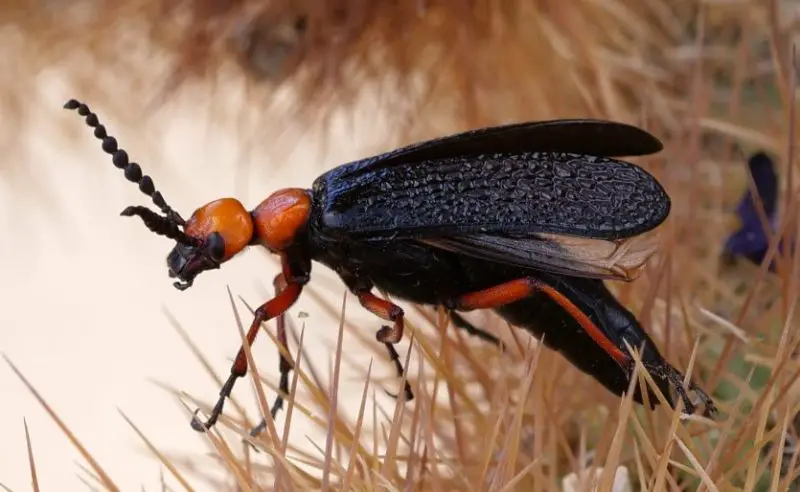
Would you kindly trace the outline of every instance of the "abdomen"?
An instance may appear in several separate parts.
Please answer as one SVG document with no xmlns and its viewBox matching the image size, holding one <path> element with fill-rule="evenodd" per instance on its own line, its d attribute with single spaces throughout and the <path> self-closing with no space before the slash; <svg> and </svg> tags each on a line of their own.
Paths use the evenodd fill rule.
<svg viewBox="0 0 800 492">
<path fill-rule="evenodd" d="M 568 277 L 494 263 L 455 254 L 409 240 L 393 240 L 371 242 L 324 239 L 318 234 L 314 248 L 314 258 L 335 270 L 344 271 L 400 299 L 420 304 L 437 305 L 466 294 L 524 277 L 533 277 L 547 283 L 558 290 L 587 315 L 616 346 L 624 348 L 623 338 L 634 348 L 645 344 L 644 361 L 662 361 L 661 357 L 652 341 L 632 314 L 617 301 L 600 280 Z M 580 370 L 590 375 L 615 394 L 622 394 L 629 386 L 628 376 L 608 354 L 602 350 L 568 313 L 545 294 L 537 293 L 530 297 L 495 309 L 498 314 L 513 325 L 525 329 L 550 348 L 559 352 Z M 664 393 L 668 395 L 666 382 L 656 379 Z M 641 403 L 638 387 L 634 399 Z"/>
<path fill-rule="evenodd" d="M 410 240 L 382 241 L 331 241 L 318 242 L 315 249 L 315 259 L 337 271 L 342 270 L 400 299 L 420 304 L 435 305 L 470 291 L 472 287 L 464 275 L 456 256 L 451 253 Z"/>
</svg>

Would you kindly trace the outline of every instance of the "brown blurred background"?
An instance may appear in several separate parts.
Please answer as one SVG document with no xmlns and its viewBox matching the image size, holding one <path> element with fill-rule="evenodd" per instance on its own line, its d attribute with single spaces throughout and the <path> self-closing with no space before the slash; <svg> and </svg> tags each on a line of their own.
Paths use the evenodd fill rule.
<svg viewBox="0 0 800 492">
<path fill-rule="evenodd" d="M 653 290 L 660 296 L 648 325 L 664 343 L 657 314 L 670 296 L 732 317 L 739 305 L 735 285 L 752 278 L 753 271 L 726 273 L 717 264 L 723 237 L 731 230 L 733 205 L 747 184 L 741 153 L 762 147 L 786 158 L 789 44 L 796 34 L 800 14 L 794 2 L 484 0 L 462 1 L 188 1 L 132 0 L 113 2 L 84 0 L 68 2 L 4 2 L 0 9 L 0 104 L 2 108 L 0 200 L 2 204 L 0 346 L 124 490 L 158 487 L 160 465 L 149 456 L 117 410 L 121 410 L 164 450 L 193 457 L 195 470 L 203 473 L 202 438 L 190 431 L 188 414 L 155 380 L 211 402 L 218 390 L 164 314 L 166 308 L 185 328 L 219 375 L 225 375 L 239 343 L 225 287 L 254 305 L 267 299 L 276 266 L 255 250 L 217 272 L 204 275 L 191 290 L 181 294 L 171 287 L 163 261 L 171 245 L 117 214 L 127 205 L 148 202 L 112 165 L 79 117 L 60 108 L 72 96 L 87 102 L 175 209 L 185 214 L 216 197 L 235 196 L 252 205 L 280 186 L 308 186 L 318 173 L 335 165 L 415 141 L 480 126 L 518 121 L 570 117 L 607 118 L 642 125 L 668 143 L 664 152 L 644 164 L 665 183 L 673 198 L 673 213 L 667 227 L 668 281 Z M 84 490 L 74 450 L 19 380 L 6 367 L 0 369 L 0 482 L 16 491 L 29 488 L 23 417 L 28 421 L 44 490 Z M 306 323 L 306 342 L 324 372 L 338 325 L 307 295 L 290 312 L 297 325 Z M 345 288 L 317 265 L 313 283 L 337 307 Z M 274 379 L 278 355 L 265 336 L 255 347 L 261 373 Z M 343 378 L 341 404 L 357 406 L 364 375 L 350 370 Z M 643 283 L 614 287 L 637 314 L 652 285 Z M 671 360 L 684 366 L 691 348 L 676 336 L 666 342 Z M 376 321 L 351 302 L 346 317 L 371 332 Z M 298 416 L 292 439 L 325 435 Z M 235 395 L 255 418 L 250 382 L 238 385 Z M 376 356 L 373 378 L 391 378 L 390 364 Z M 356 348 L 348 356 L 366 365 L 372 349 Z M 599 390 L 598 402 L 614 405 L 615 400 Z"/>
</svg>

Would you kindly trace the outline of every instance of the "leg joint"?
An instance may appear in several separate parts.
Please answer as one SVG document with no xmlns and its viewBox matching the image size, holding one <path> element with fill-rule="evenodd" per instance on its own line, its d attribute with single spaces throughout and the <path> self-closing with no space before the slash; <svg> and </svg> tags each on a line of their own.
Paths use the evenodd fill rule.
<svg viewBox="0 0 800 492">
<path fill-rule="evenodd" d="M 404 317 L 404 310 L 400 307 L 396 305 L 392 304 L 387 313 L 390 321 L 397 321 L 397 319 Z"/>
<path fill-rule="evenodd" d="M 254 322 L 258 323 L 264 320 L 269 317 L 268 314 L 268 310 L 267 305 L 261 305 L 255 310 L 254 315 Z"/>
</svg>

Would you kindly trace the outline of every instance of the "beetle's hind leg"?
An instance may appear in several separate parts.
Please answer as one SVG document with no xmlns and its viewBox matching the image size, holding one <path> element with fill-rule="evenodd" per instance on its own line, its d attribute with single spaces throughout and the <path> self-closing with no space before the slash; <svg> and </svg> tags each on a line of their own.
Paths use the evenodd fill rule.
<svg viewBox="0 0 800 492">
<path fill-rule="evenodd" d="M 604 334 L 602 330 L 585 313 L 563 294 L 551 286 L 532 277 L 525 277 L 492 287 L 460 296 L 445 303 L 445 307 L 452 310 L 468 311 L 478 309 L 494 309 L 530 297 L 537 293 L 542 293 L 548 296 L 568 313 L 604 351 L 622 367 L 626 368 L 630 363 L 632 359 Z"/>
<path fill-rule="evenodd" d="M 454 310 L 448 310 L 452 322 L 455 327 L 463 330 L 470 335 L 475 337 L 483 341 L 496 346 L 502 351 L 506 349 L 505 345 L 499 338 L 485 330 L 477 327 Z"/>
<path fill-rule="evenodd" d="M 689 380 L 688 387 L 688 392 L 684 385 L 684 376 L 677 370 L 666 363 L 656 365 L 644 364 L 648 371 L 661 377 L 670 383 L 681 399 L 684 405 L 686 413 L 693 414 L 696 410 L 698 405 L 690 397 L 689 392 L 693 392 L 698 398 L 700 403 L 703 407 L 703 415 L 709 418 L 713 417 L 718 411 L 711 397 L 693 382 Z"/>
<path fill-rule="evenodd" d="M 392 326 L 383 326 L 376 332 L 376 339 L 380 342 L 384 344 L 388 352 L 390 359 L 394 364 L 399 378 L 403 377 L 405 372 L 398 353 L 393 346 L 403 338 L 404 324 L 404 311 L 398 306 L 386 300 L 380 298 L 371 293 L 369 289 L 353 289 L 362 306 L 380 318 L 393 323 Z M 406 401 L 414 400 L 414 395 L 407 380 L 404 387 Z M 396 398 L 398 395 L 389 394 Z"/>
<path fill-rule="evenodd" d="M 617 362 L 623 370 L 630 371 L 634 362 L 633 358 L 616 345 L 591 319 L 591 318 L 562 293 L 553 287 L 533 277 L 524 277 L 492 287 L 463 295 L 444 304 L 448 309 L 464 311 L 478 309 L 492 309 L 527 298 L 537 293 L 545 294 L 560 306 L 576 321 L 601 349 Z M 696 406 L 689 397 L 683 385 L 683 376 L 676 370 L 664 362 L 663 364 L 646 364 L 645 367 L 651 372 L 664 378 L 675 388 L 685 405 L 687 413 L 692 413 Z M 689 390 L 695 392 L 705 406 L 705 416 L 712 416 L 716 410 L 710 397 L 693 383 L 689 383 Z"/>
</svg>

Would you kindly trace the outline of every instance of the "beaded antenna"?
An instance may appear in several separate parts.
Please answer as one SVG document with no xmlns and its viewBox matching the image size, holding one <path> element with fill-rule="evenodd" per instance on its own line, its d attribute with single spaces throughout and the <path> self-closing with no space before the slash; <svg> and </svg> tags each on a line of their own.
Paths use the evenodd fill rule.
<svg viewBox="0 0 800 492">
<path fill-rule="evenodd" d="M 167 237 L 187 246 L 198 246 L 201 241 L 183 233 L 180 229 L 185 223 L 184 219 L 167 204 L 160 192 L 156 190 L 152 179 L 149 175 L 144 175 L 139 164 L 130 161 L 126 151 L 119 148 L 116 138 L 107 134 L 105 126 L 101 124 L 96 114 L 90 111 L 87 105 L 72 99 L 64 104 L 64 109 L 75 110 L 81 115 L 85 117 L 86 124 L 94 129 L 94 136 L 102 141 L 102 149 L 112 156 L 112 161 L 115 166 L 123 170 L 126 179 L 137 184 L 141 192 L 150 197 L 155 205 L 163 212 L 164 216 L 159 215 L 148 208 L 143 206 L 129 206 L 121 212 L 121 216 L 139 216 L 144 222 L 148 229 L 157 234 Z"/>
</svg>

